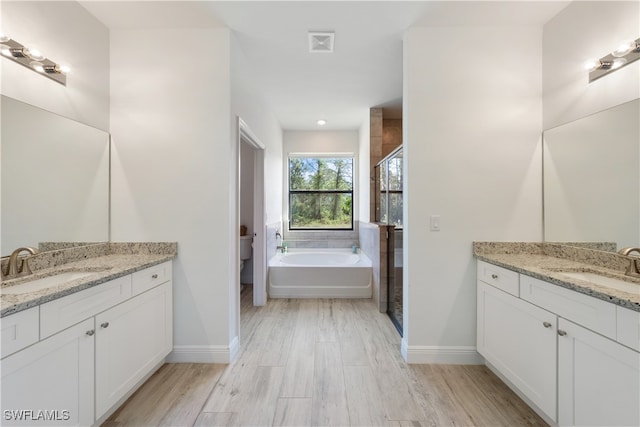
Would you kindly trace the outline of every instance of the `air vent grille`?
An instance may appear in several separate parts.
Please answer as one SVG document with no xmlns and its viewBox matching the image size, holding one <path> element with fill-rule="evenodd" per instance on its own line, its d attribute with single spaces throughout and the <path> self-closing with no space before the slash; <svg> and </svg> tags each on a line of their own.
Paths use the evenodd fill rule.
<svg viewBox="0 0 640 427">
<path fill-rule="evenodd" d="M 309 51 L 312 53 L 333 53 L 334 49 L 334 32 L 328 32 L 309 32 Z"/>
</svg>

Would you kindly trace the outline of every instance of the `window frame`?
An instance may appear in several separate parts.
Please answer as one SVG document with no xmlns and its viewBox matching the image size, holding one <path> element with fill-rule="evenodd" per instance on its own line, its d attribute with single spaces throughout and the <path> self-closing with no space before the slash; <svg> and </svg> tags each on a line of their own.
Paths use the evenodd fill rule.
<svg viewBox="0 0 640 427">
<path fill-rule="evenodd" d="M 354 231 L 355 197 L 355 172 L 356 156 L 352 153 L 289 153 L 287 157 L 287 176 L 288 226 L 288 231 L 295 232 L 335 231 L 337 232 L 344 231 Z M 351 197 L 351 202 L 350 223 L 348 227 L 298 227 L 292 226 L 292 195 L 297 194 L 325 194 L 330 195 L 349 194 Z M 351 161 L 351 190 L 291 190 L 291 158 L 314 159 L 347 159 Z"/>
</svg>

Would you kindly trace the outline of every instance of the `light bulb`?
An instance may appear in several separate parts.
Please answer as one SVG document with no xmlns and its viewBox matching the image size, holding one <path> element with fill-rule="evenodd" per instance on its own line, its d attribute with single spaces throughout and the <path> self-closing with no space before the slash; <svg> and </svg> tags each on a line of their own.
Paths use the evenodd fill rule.
<svg viewBox="0 0 640 427">
<path fill-rule="evenodd" d="M 63 74 L 67 74 L 71 72 L 71 68 L 67 65 L 58 65 L 57 68 L 58 71 Z"/>
<path fill-rule="evenodd" d="M 624 58 L 617 58 L 612 61 L 611 69 L 617 69 L 621 67 L 627 63 L 627 60 Z"/>
<path fill-rule="evenodd" d="M 590 59 L 584 63 L 584 69 L 588 71 L 593 71 L 601 67 L 602 64 L 600 60 L 592 59 Z"/>
<path fill-rule="evenodd" d="M 27 56 L 35 61 L 41 61 L 46 58 L 45 57 L 38 49 L 32 48 L 26 48 L 25 47 L 24 52 Z"/>
<path fill-rule="evenodd" d="M 320 120 L 317 120 L 317 125 L 322 126 L 326 125 L 327 124 L 326 120 L 322 119 L 318 119 Z"/>
<path fill-rule="evenodd" d="M 636 48 L 636 42 L 632 40 L 624 40 L 612 53 L 613 56 L 618 58 L 626 55 Z"/>
<path fill-rule="evenodd" d="M 38 72 L 43 73 L 45 72 L 44 67 L 42 63 L 37 61 L 32 61 L 30 64 L 31 67 Z"/>
<path fill-rule="evenodd" d="M 9 57 L 13 56 L 11 54 L 11 49 L 9 46 L 5 45 L 0 45 L 0 53 L 5 56 Z"/>
<path fill-rule="evenodd" d="M 10 36 L 9 36 L 5 34 L 1 31 L 0 32 L 0 43 L 4 43 L 10 40 L 11 39 Z"/>
</svg>

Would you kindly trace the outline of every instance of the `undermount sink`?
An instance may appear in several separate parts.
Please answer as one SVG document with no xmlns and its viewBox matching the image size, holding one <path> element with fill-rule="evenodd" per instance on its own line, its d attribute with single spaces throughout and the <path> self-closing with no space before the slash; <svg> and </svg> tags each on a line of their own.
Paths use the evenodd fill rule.
<svg viewBox="0 0 640 427">
<path fill-rule="evenodd" d="M 592 283 L 598 285 L 633 294 L 640 294 L 640 284 L 610 277 L 591 272 L 571 272 L 564 271 L 560 272 L 556 272 L 560 275 L 570 278 Z"/>
<path fill-rule="evenodd" d="M 45 277 L 9 286 L 4 286 L 0 289 L 0 293 L 7 295 L 16 294 L 21 294 L 40 291 L 40 290 L 59 285 L 68 282 L 95 274 L 95 272 L 77 271 L 67 271 L 59 274 Z"/>
</svg>

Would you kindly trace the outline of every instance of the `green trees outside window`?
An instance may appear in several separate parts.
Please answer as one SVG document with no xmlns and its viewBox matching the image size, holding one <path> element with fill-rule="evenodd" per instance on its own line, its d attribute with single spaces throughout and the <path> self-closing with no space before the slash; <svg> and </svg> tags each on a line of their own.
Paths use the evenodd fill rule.
<svg viewBox="0 0 640 427">
<path fill-rule="evenodd" d="M 289 161 L 289 211 L 290 229 L 353 229 L 353 158 L 343 157 L 328 158 L 300 157 L 291 157 Z"/>
</svg>

